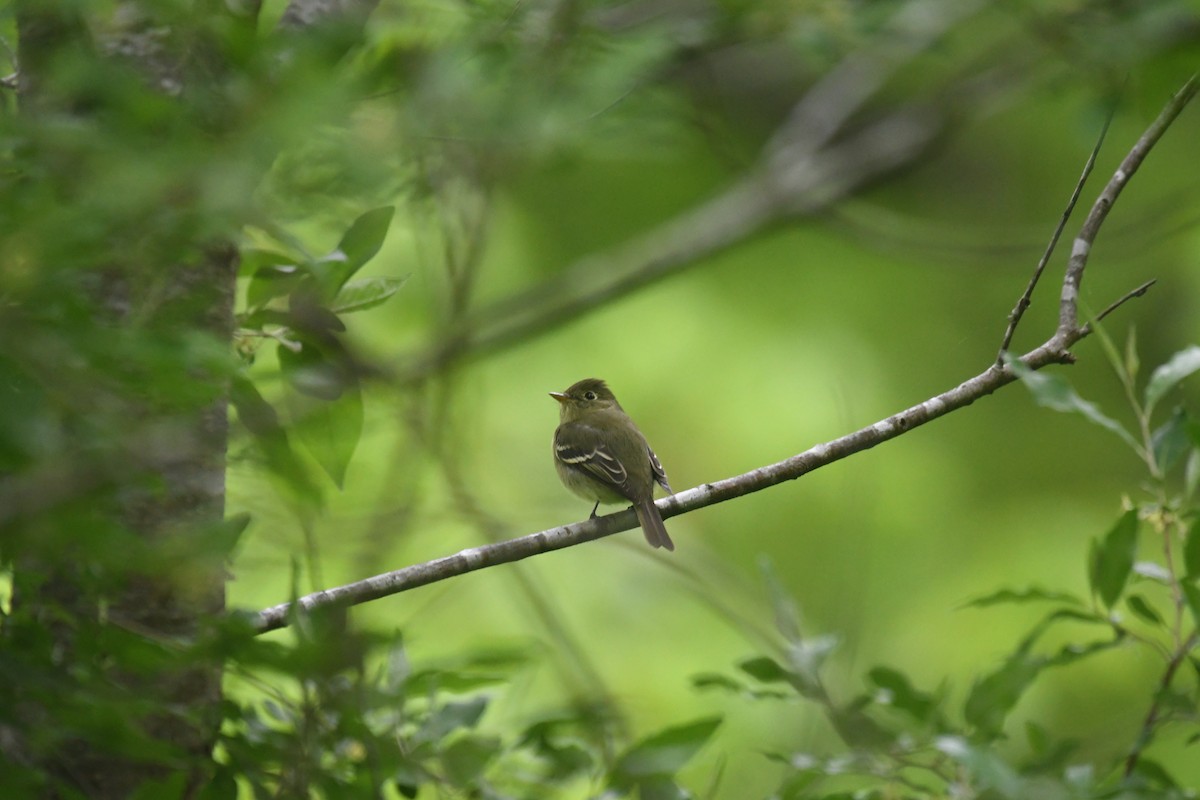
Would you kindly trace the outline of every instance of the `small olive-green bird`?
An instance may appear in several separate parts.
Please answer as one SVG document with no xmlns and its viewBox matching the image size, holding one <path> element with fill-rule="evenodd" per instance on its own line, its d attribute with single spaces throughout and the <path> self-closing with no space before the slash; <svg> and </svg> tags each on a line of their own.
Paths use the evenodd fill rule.
<svg viewBox="0 0 1200 800">
<path fill-rule="evenodd" d="M 654 483 L 658 483 L 668 494 L 672 493 L 663 467 L 643 435 L 624 411 L 603 380 L 590 378 L 579 381 L 564 391 L 550 393 L 560 404 L 560 424 L 555 432 L 553 449 L 556 469 L 564 485 L 585 499 L 595 501 L 591 516 L 595 517 L 599 503 L 631 502 L 650 546 L 674 550 L 674 545 L 666 530 L 660 513 L 654 504 Z"/>
</svg>

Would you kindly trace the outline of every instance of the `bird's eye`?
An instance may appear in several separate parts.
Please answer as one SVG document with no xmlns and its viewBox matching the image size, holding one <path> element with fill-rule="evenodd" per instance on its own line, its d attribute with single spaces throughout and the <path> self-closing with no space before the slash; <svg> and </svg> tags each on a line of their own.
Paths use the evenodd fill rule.
<svg viewBox="0 0 1200 800">
<path fill-rule="evenodd" d="M 597 399 L 597 396 L 595 392 L 590 390 L 584 393 L 584 399 L 591 401 Z"/>
</svg>

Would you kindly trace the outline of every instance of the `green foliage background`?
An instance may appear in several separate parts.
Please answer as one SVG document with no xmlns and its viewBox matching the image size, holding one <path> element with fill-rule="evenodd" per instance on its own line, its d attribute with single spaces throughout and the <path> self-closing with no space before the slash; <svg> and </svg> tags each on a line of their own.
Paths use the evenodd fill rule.
<svg viewBox="0 0 1200 800">
<path fill-rule="evenodd" d="M 459 360 L 420 383 L 398 379 L 428 347 L 456 336 L 463 313 L 550 279 L 581 259 L 618 247 L 720 191 L 748 169 L 797 96 L 849 52 L 871 46 L 896 4 L 881 2 L 724 2 L 624 26 L 621 4 L 382 3 L 372 16 L 365 43 L 331 66 L 318 58 L 269 91 L 272 60 L 245 53 L 241 103 L 219 148 L 200 135 L 131 141 L 118 126 L 78 145 L 83 197 L 11 208 L 1 294 L 25 303 L 54 291 L 25 251 L 72 261 L 122 220 L 146 226 L 147 263 L 185 235 L 233 235 L 243 248 L 327 254 L 364 211 L 395 205 L 382 250 L 354 277 L 404 280 L 390 301 L 345 318 L 352 349 L 365 365 L 362 432 L 338 489 L 290 429 L 304 479 L 267 469 L 260 443 L 242 429 L 231 447 L 227 512 L 251 518 L 231 563 L 230 606 L 255 610 L 306 592 L 584 518 L 588 509 L 557 483 L 549 452 L 558 409 L 546 395 L 586 376 L 606 378 L 660 455 L 676 490 L 748 471 L 867 425 L 954 386 L 992 364 L 1009 314 L 1053 229 L 1111 105 L 1117 108 L 1091 184 L 1013 344 L 1018 353 L 1048 338 L 1056 321 L 1058 283 L 1078 218 L 1160 106 L 1200 63 L 1198 3 L 1004 3 L 988 6 L 894 77 L 862 117 L 910 101 L 933 105 L 949 96 L 946 129 L 928 155 L 814 217 L 791 219 L 634 293 L 482 357 Z M 600 706 L 617 716 L 614 750 L 636 766 L 643 736 L 699 745 L 723 718 L 697 757 L 681 744 L 671 765 L 698 797 L 766 798 L 796 767 L 770 755 L 837 754 L 846 748 L 816 702 L 694 686 L 695 676 L 740 675 L 772 688 L 779 677 L 734 666 L 773 651 L 781 596 L 793 598 L 806 642 L 837 639 L 821 675 L 830 694 L 842 700 L 895 683 L 893 670 L 960 709 L 973 683 L 999 666 L 1045 611 L 1030 604 L 966 607 L 1000 588 L 1040 587 L 1089 597 L 1088 551 L 1132 503 L 1147 502 L 1145 468 L 1120 440 L 1076 417 L 1050 413 L 1017 384 L 928 426 L 782 486 L 668 520 L 677 553 L 649 552 L 635 531 L 355 607 L 351 627 L 372 641 L 401 632 L 410 669 L 496 669 L 489 705 L 413 711 L 421 725 L 504 737 L 568 710 Z M 1081 300 L 1094 311 L 1151 277 L 1158 285 L 1105 322 L 1118 347 L 1135 332 L 1144 375 L 1200 337 L 1200 116 L 1193 106 L 1176 122 L 1122 197 L 1094 248 Z M 1135 741 L 1164 665 L 1149 649 L 1126 645 L 1043 673 L 1006 722 L 1013 763 L 1030 755 L 1025 722 L 1081 743 L 1071 759 L 1115 764 Z M 1128 425 L 1134 419 L 1098 339 L 1090 338 L 1064 373 L 1080 393 Z M 275 341 L 241 338 L 246 374 L 271 404 L 286 407 Z M 1147 752 L 1183 786 L 1200 786 L 1192 727 L 1158 737 Z M 250 656 L 227 677 L 231 697 L 248 702 L 292 690 L 263 676 Z M 185 211 L 146 216 L 175 177 L 199 188 Z M 547 796 L 586 796 L 596 785 L 574 776 Z M 1090 636 L 1068 625 L 1047 635 L 1046 650 Z M 224 758 L 249 773 L 258 755 L 229 745 Z M 1194 379 L 1163 402 L 1198 407 Z M 245 265 L 238 287 L 245 309 L 254 271 Z M 1143 529 L 1139 557 L 1153 559 L 1156 541 Z M 266 636 L 267 643 L 295 643 L 289 629 Z M 286 5 L 266 3 L 263 30 Z M 778 583 L 773 605 L 762 564 Z M 28 134 L 8 117 L 8 135 Z"/>
<path fill-rule="evenodd" d="M 587 376 L 604 376 L 651 438 L 677 489 L 732 475 L 801 451 L 945 390 L 985 367 L 1098 133 L 1104 102 L 1083 70 L 1059 61 L 1013 98 L 961 121 L 929 160 L 816 220 L 791 223 L 486 361 L 459 368 L 416 401 L 381 389 L 369 395 L 364 439 L 318 533 L 325 584 L 335 584 L 488 541 L 409 428 L 412 413 L 446 421 L 435 436 L 481 509 L 508 536 L 580 519 L 586 510 L 557 484 L 548 454 L 557 410 L 544 394 Z M 1083 422 L 1038 409 L 1018 386 L 944 420 L 788 485 L 670 521 L 681 547 L 673 557 L 647 553 L 634 533 L 373 603 L 353 615 L 362 625 L 403 628 L 413 659 L 437 659 L 496 643 L 527 649 L 535 662 L 489 720 L 503 728 L 567 701 L 577 686 L 606 687 L 640 732 L 712 712 L 728 716 L 714 744 L 684 774 L 697 787 L 722 776 L 717 797 L 762 796 L 779 770 L 761 752 L 837 749 L 816 706 L 744 702 L 690 688 L 691 675 L 727 667 L 756 649 L 771 617 L 755 563 L 766 557 L 802 609 L 806 629 L 838 636 L 831 683 L 845 695 L 862 690 L 864 672 L 882 663 L 904 670 L 920 685 L 963 696 L 973 676 L 994 666 L 1038 615 L 1032 609 L 964 609 L 964 602 L 1003 586 L 1046 586 L 1087 594 L 1086 543 L 1107 529 L 1125 495 L 1137 496 L 1142 474 L 1133 455 Z M 579 257 L 619 244 L 719 190 L 737 171 L 678 111 L 679 98 L 652 93 L 573 131 L 567 151 L 523 162 L 490 195 L 476 295 L 487 300 L 550 275 Z M 1147 365 L 1199 336 L 1195 174 L 1190 168 L 1198 122 L 1189 111 L 1154 154 L 1104 231 L 1085 282 L 1085 303 L 1097 310 L 1148 277 L 1160 284 L 1108 323 L 1118 339 L 1135 326 Z M 1123 750 L 1138 727 L 1161 664 L 1126 648 L 1044 677 L 1014 714 L 1083 740 L 1082 753 L 1103 759 Z M 425 342 L 446 292 L 440 240 L 422 207 L 400 217 L 372 270 L 411 277 L 387 307 L 355 320 L 361 341 L 384 358 Z M 234 505 L 258 519 L 236 565 L 233 602 L 254 608 L 284 599 L 283 575 L 302 544 L 287 513 L 273 503 L 258 472 L 239 467 L 231 488 Z M 1141 67 L 1127 86 L 1084 204 L 1089 202 L 1190 60 L 1183 54 Z M 1083 393 L 1119 416 L 1124 399 L 1096 341 L 1087 341 L 1069 375 Z M 1047 338 L 1056 319 L 1059 257 L 1018 334 L 1016 350 Z M 773 107 L 726 119 L 722 147 L 748 153 Z M 568 628 L 564 635 L 540 623 L 515 573 L 519 571 Z M 1179 755 L 1180 782 L 1200 781 L 1180 742 L 1167 738 L 1162 756 Z M 569 637 L 602 682 L 593 684 L 562 652 Z M 389 142 L 388 117 L 362 121 L 361 138 Z M 745 98 L 718 97 L 708 103 L 751 103 Z M 534 116 L 571 113 L 551 105 Z M 955 45 L 970 50 L 974 29 Z"/>
</svg>

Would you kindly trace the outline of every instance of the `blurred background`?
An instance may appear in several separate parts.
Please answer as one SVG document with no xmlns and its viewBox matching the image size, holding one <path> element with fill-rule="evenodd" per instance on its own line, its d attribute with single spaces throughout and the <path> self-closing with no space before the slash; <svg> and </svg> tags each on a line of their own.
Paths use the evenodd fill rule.
<svg viewBox="0 0 1200 800">
<path fill-rule="evenodd" d="M 872 423 L 979 374 L 995 359 L 1008 314 L 1031 276 L 1111 110 L 1113 119 L 1094 172 L 1012 346 L 1023 353 L 1052 335 L 1066 254 L 1082 217 L 1129 148 L 1200 60 L 1200 4 L 1056 3 L 966 4 L 814 2 L 517 5 L 510 9 L 428 2 L 378 8 L 363 71 L 401 81 L 402 90 L 372 98 L 332 132 L 329 149 L 274 173 L 261 198 L 306 219 L 299 232 L 316 250 L 332 247 L 366 193 L 400 206 L 383 251 L 363 272 L 408 279 L 393 301 L 353 319 L 353 342 L 400 377 L 367 390 L 363 437 L 315 532 L 319 579 L 303 570 L 301 593 L 585 518 L 590 509 L 558 484 L 549 453 L 558 407 L 546 394 L 587 376 L 606 379 L 657 450 L 677 491 L 769 464 Z M 1113 525 L 1125 496 L 1139 497 L 1146 469 L 1117 438 L 1082 420 L 1039 408 L 1019 384 L 926 426 L 785 485 L 668 520 L 677 552 L 650 552 L 637 531 L 447 581 L 355 608 L 356 625 L 403 630 L 412 660 L 435 662 L 472 649 L 516 648 L 532 658 L 493 714 L 499 726 L 583 697 L 611 697 L 635 735 L 713 712 L 728 715 L 711 751 L 687 773 L 701 787 L 723 769 L 721 798 L 766 795 L 779 771 L 761 753 L 838 749 L 819 708 L 801 703 L 743 703 L 692 688 L 690 679 L 762 652 L 774 625 L 758 565 L 766 560 L 800 607 L 806 635 L 835 634 L 830 687 L 845 697 L 863 690 L 863 673 L 884 663 L 957 697 L 1012 649 L 1041 611 L 1035 608 L 963 609 L 965 602 L 1003 587 L 1039 586 L 1087 595 L 1087 544 Z M 1083 305 L 1095 311 L 1152 277 L 1158 285 L 1105 321 L 1119 347 L 1134 332 L 1145 372 L 1200 337 L 1200 185 L 1196 175 L 1200 117 L 1189 107 L 1130 184 L 1099 237 L 1083 284 Z M 1162 661 L 1133 646 L 1045 675 L 1014 713 L 1080 739 L 1089 758 L 1122 753 L 1140 724 Z M 713 246 L 694 212 L 785 161 L 789 141 L 819 167 L 858 133 L 902 111 L 928 130 L 907 154 L 837 187 L 781 193 L 771 211 Z M 254 609 L 284 601 L 304 537 L 262 472 L 247 460 L 232 469 L 229 506 L 254 516 L 234 568 L 231 604 Z M 1109 414 L 1129 424 L 1128 404 L 1097 340 L 1078 345 L 1076 366 L 1054 368 Z M 545 320 L 427 370 L 421 357 L 456 335 L 547 311 Z M 1200 781 L 1195 763 L 1168 737 L 1157 746 L 1180 780 Z M 356 169 L 349 187 L 322 180 L 323 168 L 347 158 Z M 526 41 L 560 24 L 563 46 L 538 49 Z M 656 247 L 688 254 L 655 275 Z M 862 145 L 850 163 L 871 162 L 877 145 Z M 604 291 L 639 274 L 646 279 L 629 291 Z M 273 359 L 259 358 L 259 377 L 269 382 Z M 812 143 L 828 121 L 828 146 Z"/>
</svg>

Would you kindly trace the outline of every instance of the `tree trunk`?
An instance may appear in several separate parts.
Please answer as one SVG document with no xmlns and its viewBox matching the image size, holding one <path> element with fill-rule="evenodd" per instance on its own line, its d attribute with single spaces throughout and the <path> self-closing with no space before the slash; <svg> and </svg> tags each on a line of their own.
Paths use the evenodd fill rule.
<svg viewBox="0 0 1200 800">
<path fill-rule="evenodd" d="M 82 254 L 80 264 L 36 263 L 39 273 L 60 276 L 65 295 L 76 288 L 84 310 L 69 319 L 54 341 L 82 363 L 64 368 L 51 393 L 65 395 L 61 434 L 69 468 L 61 503 L 31 501 L 40 516 L 17 525 L 13 612 L 5 635 L 25 642 L 40 629 L 51 633 L 44 678 L 56 689 L 22 703 L 19 730 L 6 730 L 4 753 L 53 777 L 39 791 L 57 798 L 68 788 L 89 798 L 125 798 L 154 779 L 191 795 L 206 771 L 220 718 L 220 664 L 189 655 L 204 624 L 224 611 L 223 525 L 229 371 L 214 354 L 230 351 L 237 256 L 235 248 L 103 209 L 97 212 L 95 236 L 77 224 L 62 233 Z M 66 208 L 86 191 L 86 172 L 98 166 L 87 146 L 54 135 L 67 121 L 93 138 L 138 136 L 136 106 L 110 108 L 102 85 L 63 86 L 59 78 L 79 63 L 102 71 L 119 59 L 143 77 L 146 95 L 178 88 L 184 58 L 164 48 L 161 30 L 139 21 L 120 44 L 93 39 L 88 22 L 67 4 L 31 0 L 18 5 L 20 113 L 30 134 L 31 191 L 54 191 Z M 49 745 L 46 730 L 62 733 Z"/>
</svg>

